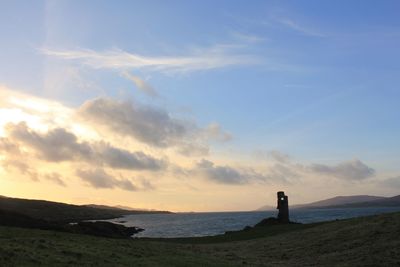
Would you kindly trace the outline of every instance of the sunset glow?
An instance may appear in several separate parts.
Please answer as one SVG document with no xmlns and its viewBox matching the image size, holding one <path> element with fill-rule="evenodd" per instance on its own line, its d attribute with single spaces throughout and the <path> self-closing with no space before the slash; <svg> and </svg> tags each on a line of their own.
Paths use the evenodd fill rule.
<svg viewBox="0 0 400 267">
<path fill-rule="evenodd" d="M 0 56 L 0 196 L 42 199 L 79 204 L 121 205 L 136 208 L 182 211 L 231 211 L 254 210 L 267 203 L 275 203 L 276 191 L 283 190 L 291 196 L 290 203 L 303 203 L 339 195 L 365 194 L 389 196 L 398 194 L 400 187 L 399 69 L 400 21 L 390 4 L 378 7 L 386 12 L 386 17 L 379 16 L 369 4 L 363 6 L 363 17 L 354 17 L 333 2 L 315 4 L 314 9 L 323 10 L 327 8 L 339 16 L 323 18 L 315 11 L 311 14 L 308 7 L 311 3 L 268 1 L 240 2 L 224 5 L 219 1 L 212 5 L 202 5 L 200 1 L 173 1 L 176 8 L 171 8 L 170 1 L 157 1 L 159 5 L 153 6 L 154 1 L 128 1 L 110 6 L 104 1 L 7 1 L 0 10 Z M 354 1 L 348 9 L 361 8 Z"/>
</svg>

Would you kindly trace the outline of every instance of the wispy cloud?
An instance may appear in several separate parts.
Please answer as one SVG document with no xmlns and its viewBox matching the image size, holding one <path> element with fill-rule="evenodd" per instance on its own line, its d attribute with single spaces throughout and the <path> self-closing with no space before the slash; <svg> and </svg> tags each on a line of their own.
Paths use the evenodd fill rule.
<svg viewBox="0 0 400 267">
<path fill-rule="evenodd" d="M 54 172 L 52 173 L 51 173 L 44 175 L 45 178 L 50 181 L 60 186 L 66 187 L 66 185 L 62 178 L 60 174 Z"/>
<path fill-rule="evenodd" d="M 126 71 L 122 71 L 122 76 L 131 81 L 132 81 L 139 90 L 149 96 L 154 97 L 158 97 L 159 95 L 155 89 L 145 81 L 139 77 L 130 73 Z"/>
<path fill-rule="evenodd" d="M 297 32 L 308 36 L 319 37 L 325 37 L 325 35 L 311 28 L 305 26 L 291 19 L 285 18 L 275 18 L 275 21 Z"/>
<path fill-rule="evenodd" d="M 146 56 L 128 52 L 118 49 L 103 51 L 96 51 L 88 49 L 64 50 L 60 50 L 47 48 L 40 50 L 46 55 L 60 58 L 68 60 L 74 60 L 79 61 L 88 66 L 99 69 L 102 68 L 127 70 L 128 69 L 146 69 L 151 71 L 168 72 L 186 72 L 215 69 L 232 66 L 256 64 L 260 61 L 254 56 L 246 54 L 234 53 L 233 46 L 225 45 L 218 45 L 213 47 L 205 49 L 197 49 L 192 53 L 188 55 L 178 56 Z"/>
<path fill-rule="evenodd" d="M 204 134 L 206 139 L 210 139 L 224 142 L 229 141 L 233 138 L 231 133 L 224 131 L 220 125 L 218 123 L 214 122 L 210 124 L 204 129 Z"/>
<path fill-rule="evenodd" d="M 400 188 L 400 176 L 396 176 L 396 177 L 387 178 L 387 179 L 380 181 L 380 184 L 386 187 L 391 188 Z"/>
<path fill-rule="evenodd" d="M 240 41 L 247 43 L 260 43 L 266 41 L 266 38 L 253 34 L 238 32 L 239 31 L 235 31 L 231 33 L 232 36 Z"/>
</svg>

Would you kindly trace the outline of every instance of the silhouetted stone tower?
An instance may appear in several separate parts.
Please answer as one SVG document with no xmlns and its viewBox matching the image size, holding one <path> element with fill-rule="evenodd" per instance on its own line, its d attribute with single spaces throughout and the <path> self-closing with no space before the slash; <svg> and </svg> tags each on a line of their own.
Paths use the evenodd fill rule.
<svg viewBox="0 0 400 267">
<path fill-rule="evenodd" d="M 277 191 L 277 209 L 279 210 L 278 217 L 278 221 L 281 223 L 289 223 L 289 215 L 288 200 L 288 196 L 285 195 L 283 191 L 279 191 L 278 193 Z"/>
</svg>

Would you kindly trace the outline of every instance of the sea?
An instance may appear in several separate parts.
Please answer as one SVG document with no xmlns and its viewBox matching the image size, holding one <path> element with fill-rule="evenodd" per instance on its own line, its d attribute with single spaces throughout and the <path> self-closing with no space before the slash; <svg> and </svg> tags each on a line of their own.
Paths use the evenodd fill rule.
<svg viewBox="0 0 400 267">
<path fill-rule="evenodd" d="M 157 214 L 141 214 L 129 215 L 106 221 L 122 224 L 126 226 L 133 226 L 145 229 L 145 230 L 133 236 L 136 238 L 146 237 L 157 238 L 190 237 L 211 236 L 225 233 L 227 231 L 242 230 L 246 226 L 253 226 L 264 218 L 277 216 L 277 211 L 254 211 L 252 212 L 219 212 L 185 213 Z M 400 211 L 400 207 L 366 207 L 362 208 L 336 208 L 314 209 L 294 209 L 290 211 L 290 220 L 295 222 L 304 223 L 309 223 L 336 220 Z"/>
</svg>

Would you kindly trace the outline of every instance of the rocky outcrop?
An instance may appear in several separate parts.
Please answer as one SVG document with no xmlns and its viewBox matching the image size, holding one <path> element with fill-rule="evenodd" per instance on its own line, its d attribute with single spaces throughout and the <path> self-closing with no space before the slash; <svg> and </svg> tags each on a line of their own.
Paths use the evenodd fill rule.
<svg viewBox="0 0 400 267">
<path fill-rule="evenodd" d="M 81 234 L 85 234 L 99 236 L 115 238 L 130 238 L 135 234 L 145 230 L 137 227 L 127 227 L 122 225 L 109 222 L 101 221 L 94 222 L 79 222 L 75 224 L 70 224 L 64 228 L 69 232 Z"/>
<path fill-rule="evenodd" d="M 32 218 L 23 214 L 16 213 L 16 212 L 0 210 L 0 225 L 6 226 L 37 229 L 58 231 L 99 236 L 105 237 L 116 238 L 129 238 L 133 235 L 140 232 L 145 230 L 137 227 L 126 227 L 120 224 L 116 224 L 109 222 L 102 221 L 90 222 L 81 222 L 70 224 L 66 224 L 62 223 L 52 222 L 44 220 Z"/>
</svg>

